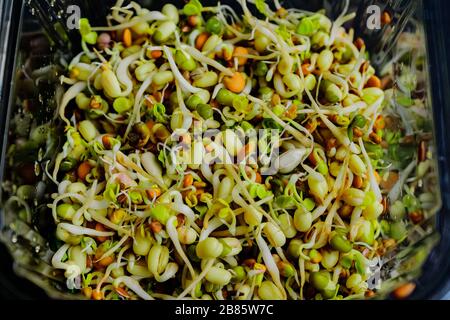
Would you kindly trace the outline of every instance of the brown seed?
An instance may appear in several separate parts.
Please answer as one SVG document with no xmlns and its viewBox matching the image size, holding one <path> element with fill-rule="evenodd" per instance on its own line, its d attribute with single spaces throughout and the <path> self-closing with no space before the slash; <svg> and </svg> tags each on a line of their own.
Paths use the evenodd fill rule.
<svg viewBox="0 0 450 320">
<path fill-rule="evenodd" d="M 187 21 L 190 26 L 194 27 L 198 24 L 199 20 L 199 17 L 196 15 L 191 15 L 193 16 L 189 16 Z"/>
<path fill-rule="evenodd" d="M 150 224 L 150 228 L 153 232 L 154 233 L 159 233 L 162 229 L 162 225 L 159 221 L 153 220 Z"/>
<path fill-rule="evenodd" d="M 91 299 L 93 291 L 91 287 L 86 287 L 82 289 L 82 292 L 85 297 L 89 299 Z"/>
<path fill-rule="evenodd" d="M 115 291 L 121 296 L 126 297 L 124 298 L 129 298 L 130 296 L 127 290 L 124 289 L 120 287 L 114 287 Z"/>
<path fill-rule="evenodd" d="M 151 56 L 153 59 L 157 59 L 161 57 L 162 55 L 162 51 L 160 50 L 152 50 L 151 52 Z"/>
<path fill-rule="evenodd" d="M 340 278 L 345 278 L 343 279 L 347 278 L 350 274 L 350 271 L 346 269 L 342 269 L 339 275 Z"/>
<path fill-rule="evenodd" d="M 78 168 L 77 171 L 77 175 L 79 179 L 84 180 L 91 170 L 91 166 L 89 162 L 88 161 L 84 161 L 86 162 L 81 163 Z"/>
<path fill-rule="evenodd" d="M 409 217 L 411 221 L 415 224 L 418 224 L 423 221 L 424 217 L 423 213 L 420 211 L 416 211 L 409 213 Z"/>
<path fill-rule="evenodd" d="M 197 36 L 197 37 L 195 41 L 195 45 L 196 49 L 201 50 L 203 46 L 209 37 L 209 33 L 205 32 L 204 32 Z"/>
<path fill-rule="evenodd" d="M 304 76 L 306 76 L 310 74 L 310 70 L 309 70 L 311 66 L 309 63 L 304 63 L 303 65 L 302 63 L 301 69 Z"/>
<path fill-rule="evenodd" d="M 110 265 L 110 264 L 114 262 L 114 258 L 112 255 L 110 256 L 105 257 L 96 263 L 96 267 L 100 269 L 102 269 Z"/>
<path fill-rule="evenodd" d="M 400 286 L 392 292 L 394 298 L 399 299 L 404 299 L 411 295 L 414 290 L 415 290 L 416 286 L 414 283 L 407 283 Z"/>
<path fill-rule="evenodd" d="M 92 291 L 92 298 L 95 300 L 103 300 L 103 294 L 99 289 L 98 291 L 97 289 Z"/>
<path fill-rule="evenodd" d="M 316 129 L 318 124 L 317 121 L 313 120 L 311 120 L 306 123 L 305 128 L 311 133 L 313 133 Z"/>
<path fill-rule="evenodd" d="M 361 73 L 365 73 L 368 69 L 370 65 L 371 64 L 367 61 L 366 61 L 361 65 L 360 70 Z"/>
<path fill-rule="evenodd" d="M 107 231 L 107 230 L 104 226 L 103 224 L 99 223 L 98 222 L 95 226 L 95 230 L 100 231 Z M 108 238 L 108 237 L 103 236 L 99 236 L 95 238 L 100 242 L 103 242 L 109 239 Z"/>
<path fill-rule="evenodd" d="M 358 189 L 362 188 L 363 186 L 363 180 L 361 176 L 355 175 L 352 183 L 353 187 L 357 188 Z"/>
<path fill-rule="evenodd" d="M 315 166 L 317 165 L 317 160 L 314 152 L 311 152 L 308 157 L 308 159 L 314 167 Z"/>
<path fill-rule="evenodd" d="M 381 188 L 385 190 L 391 190 L 399 178 L 399 176 L 398 172 L 394 171 L 390 171 L 385 181 L 383 178 L 380 183 Z"/>
<path fill-rule="evenodd" d="M 183 225 L 185 221 L 185 215 L 181 214 L 177 214 L 177 217 L 176 215 L 178 226 L 179 226 Z"/>
<path fill-rule="evenodd" d="M 396 245 L 396 241 L 395 240 L 390 238 L 391 239 L 386 239 L 382 240 L 382 246 L 387 249 L 394 247 Z"/>
<path fill-rule="evenodd" d="M 128 199 L 126 195 L 124 194 L 119 194 L 117 197 L 117 202 L 118 200 L 119 204 L 123 205 L 127 205 L 128 203 Z"/>
<path fill-rule="evenodd" d="M 250 268 L 253 268 L 254 264 L 255 266 L 256 260 L 252 258 L 250 258 L 245 260 L 244 259 L 243 264 L 246 266 Z"/>
<path fill-rule="evenodd" d="M 425 161 L 426 159 L 426 144 L 424 140 L 421 140 L 418 147 L 418 161 L 421 162 Z"/>
<path fill-rule="evenodd" d="M 388 200 L 386 196 L 385 196 L 381 198 L 383 199 L 382 200 L 381 202 L 383 206 L 383 210 L 382 214 L 385 214 L 387 212 L 388 206 Z"/>
<path fill-rule="evenodd" d="M 206 187 L 207 184 L 205 182 L 201 181 L 196 181 L 193 183 L 194 187 L 198 188 L 202 188 Z"/>
<path fill-rule="evenodd" d="M 186 174 L 183 180 L 183 186 L 184 188 L 188 187 L 192 185 L 194 181 L 193 176 L 191 174 L 187 174 L 187 176 Z"/>
<path fill-rule="evenodd" d="M 132 37 L 131 30 L 127 28 L 127 29 L 124 30 L 122 39 L 125 46 L 126 47 L 130 47 L 132 43 Z"/>
<path fill-rule="evenodd" d="M 288 12 L 285 8 L 281 7 L 276 11 L 276 13 L 277 15 L 282 18 L 285 17 L 288 13 Z"/>
<path fill-rule="evenodd" d="M 387 87 L 391 87 L 393 83 L 392 77 L 390 76 L 386 76 L 381 79 L 381 87 L 383 90 L 389 88 Z"/>
<path fill-rule="evenodd" d="M 277 94 L 273 94 L 271 101 L 272 105 L 275 106 L 280 104 L 281 103 L 281 99 L 279 95 Z"/>
<path fill-rule="evenodd" d="M 416 141 L 415 137 L 413 136 L 415 135 L 407 135 L 409 136 L 405 136 L 402 140 L 401 143 L 404 144 L 414 144 Z"/>
<path fill-rule="evenodd" d="M 357 50 L 361 50 L 361 49 L 365 44 L 363 39 L 359 37 L 354 41 L 354 45 L 359 49 Z"/>
<path fill-rule="evenodd" d="M 333 137 L 329 139 L 327 139 L 326 144 L 326 149 L 329 150 L 337 146 L 337 139 Z"/>
<path fill-rule="evenodd" d="M 381 23 L 384 27 L 384 25 L 389 25 L 392 21 L 391 15 L 386 11 L 385 10 L 382 14 L 381 18 L 380 21 L 381 19 Z"/>
<path fill-rule="evenodd" d="M 345 219 L 350 217 L 353 211 L 353 207 L 347 204 L 345 204 L 338 209 L 338 213 L 340 217 Z"/>
<path fill-rule="evenodd" d="M 371 132 L 369 135 L 369 139 L 374 143 L 376 144 L 380 144 L 382 142 L 382 138 L 377 134 L 375 132 Z"/>
<path fill-rule="evenodd" d="M 374 291 L 369 289 L 369 291 L 368 289 L 365 293 L 365 297 L 370 298 L 375 296 L 375 292 Z"/>
<path fill-rule="evenodd" d="M 353 130 L 353 135 L 355 138 L 359 138 L 363 136 L 363 131 L 360 129 L 356 127 L 354 127 Z"/>
<path fill-rule="evenodd" d="M 367 80 L 365 88 L 366 87 L 372 87 L 381 88 L 381 81 L 377 76 L 373 75 Z"/>
<path fill-rule="evenodd" d="M 152 189 L 147 189 L 146 192 L 147 196 L 152 200 L 156 198 L 160 195 L 161 195 L 161 190 L 158 188 L 150 188 Z"/>
<path fill-rule="evenodd" d="M 182 74 L 183 78 L 187 80 L 188 81 L 190 81 L 190 72 L 186 70 L 182 72 Z"/>
</svg>

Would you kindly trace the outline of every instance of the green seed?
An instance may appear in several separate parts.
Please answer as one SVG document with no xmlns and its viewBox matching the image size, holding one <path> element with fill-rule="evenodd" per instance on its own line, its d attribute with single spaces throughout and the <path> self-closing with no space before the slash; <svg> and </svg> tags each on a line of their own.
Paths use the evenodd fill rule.
<svg viewBox="0 0 450 320">
<path fill-rule="evenodd" d="M 333 62 L 334 58 L 334 56 L 331 50 L 325 49 L 320 52 L 317 62 L 317 64 L 319 68 L 322 72 L 325 71 L 329 70 Z"/>
<path fill-rule="evenodd" d="M 290 256 L 294 258 L 298 258 L 300 255 L 300 251 L 302 244 L 303 246 L 303 241 L 299 239 L 294 239 L 292 240 L 291 240 L 288 246 L 288 252 Z"/>
<path fill-rule="evenodd" d="M 261 99 L 265 101 L 270 101 L 274 93 L 272 88 L 267 87 L 261 87 L 259 90 L 259 94 Z"/>
<path fill-rule="evenodd" d="M 328 85 L 325 92 L 325 96 L 327 100 L 331 103 L 336 103 L 342 100 L 343 99 L 343 95 L 341 90 L 336 84 L 332 83 Z"/>
<path fill-rule="evenodd" d="M 220 103 L 222 105 L 231 106 L 233 105 L 233 101 L 237 95 L 232 92 L 226 89 L 222 88 L 223 89 L 220 89 L 216 96 L 216 101 Z"/>
<path fill-rule="evenodd" d="M 30 185 L 23 185 L 18 188 L 16 193 L 19 198 L 25 201 L 27 201 L 35 198 L 36 194 L 36 189 L 34 186 Z"/>
<path fill-rule="evenodd" d="M 197 244 L 196 251 L 197 256 L 202 259 L 213 258 L 215 258 L 219 257 L 222 253 L 223 249 L 223 245 L 220 241 L 215 238 L 208 237 Z"/>
<path fill-rule="evenodd" d="M 305 82 L 304 85 L 307 90 L 312 91 L 315 87 L 317 83 L 316 77 L 312 74 L 310 74 L 305 77 L 304 82 Z"/>
<path fill-rule="evenodd" d="M 195 61 L 191 56 L 180 50 L 177 50 L 175 54 L 175 61 L 178 66 L 183 70 L 190 71 L 192 71 L 197 68 L 197 65 Z"/>
<path fill-rule="evenodd" d="M 164 225 L 166 224 L 171 215 L 171 212 L 169 208 L 164 204 L 158 204 L 151 209 L 150 210 L 150 214 L 153 219 L 155 219 Z"/>
<path fill-rule="evenodd" d="M 310 36 L 314 33 L 316 29 L 314 24 L 311 18 L 309 17 L 305 17 L 303 18 L 302 18 L 297 26 L 296 30 L 296 34 L 297 33 L 301 35 Z"/>
<path fill-rule="evenodd" d="M 158 86 L 163 86 L 170 82 L 171 82 L 174 80 L 174 76 L 172 72 L 167 70 L 165 71 L 161 71 L 155 74 L 153 78 L 153 83 Z"/>
<path fill-rule="evenodd" d="M 367 122 L 367 120 L 364 116 L 360 115 L 356 115 L 353 120 L 352 122 L 352 126 L 353 125 L 360 128 L 364 128 Z"/>
<path fill-rule="evenodd" d="M 267 64 L 261 61 L 257 63 L 255 71 L 255 75 L 257 76 L 261 76 L 261 77 L 266 75 L 268 71 L 268 69 Z"/>
<path fill-rule="evenodd" d="M 399 200 L 397 200 L 391 205 L 390 210 L 390 216 L 394 221 L 398 221 L 404 218 L 406 213 L 406 211 L 403 203 Z"/>
<path fill-rule="evenodd" d="M 66 172 L 71 170 L 74 169 L 77 163 L 77 160 L 71 157 L 68 157 L 62 161 L 60 166 L 60 170 L 63 172 Z"/>
<path fill-rule="evenodd" d="M 284 299 L 282 294 L 278 288 L 273 282 L 267 280 L 262 282 L 258 290 L 258 296 L 263 300 L 280 300 Z"/>
<path fill-rule="evenodd" d="M 303 200 L 303 205 L 307 211 L 311 212 L 314 209 L 315 205 L 316 205 L 314 200 L 310 198 L 307 198 Z"/>
<path fill-rule="evenodd" d="M 312 222 L 312 215 L 310 212 L 306 211 L 302 208 L 298 208 L 295 212 L 293 222 L 294 220 L 294 225 L 297 230 L 301 232 L 305 232 L 309 230 L 311 228 Z"/>
<path fill-rule="evenodd" d="M 234 274 L 233 278 L 232 278 L 234 282 L 241 282 L 244 278 L 245 280 L 246 273 L 245 268 L 241 266 L 235 266 L 237 267 L 233 267 L 233 270 Z"/>
<path fill-rule="evenodd" d="M 339 257 L 339 253 L 338 251 L 330 250 L 326 250 L 322 251 L 322 257 L 321 263 L 324 268 L 328 270 L 330 270 L 338 263 Z"/>
<path fill-rule="evenodd" d="M 287 213 L 282 213 L 278 218 L 280 225 L 280 227 L 287 238 L 293 238 L 297 233 L 296 229 L 295 229 L 292 216 Z"/>
<path fill-rule="evenodd" d="M 206 31 L 210 33 L 217 34 L 221 34 L 223 30 L 223 26 L 221 21 L 216 17 L 211 17 L 206 23 Z"/>
<path fill-rule="evenodd" d="M 64 203 L 64 204 L 59 204 L 56 210 L 58 216 L 66 220 L 71 220 L 75 214 L 76 212 L 80 207 L 79 205 L 75 204 L 71 204 Z"/>
<path fill-rule="evenodd" d="M 116 98 L 113 103 L 113 107 L 116 112 L 120 114 L 124 113 L 129 110 L 131 109 L 132 105 L 131 101 L 128 99 L 124 97 L 118 97 L 120 98 Z"/>
<path fill-rule="evenodd" d="M 90 102 L 90 98 L 88 98 L 84 93 L 80 93 L 76 96 L 75 100 L 77 105 L 79 109 L 84 110 L 88 109 L 89 107 Z"/>
<path fill-rule="evenodd" d="M 260 53 L 261 53 L 267 50 L 267 47 L 270 45 L 271 41 L 269 38 L 262 34 L 257 32 L 255 35 L 255 49 Z"/>
<path fill-rule="evenodd" d="M 214 266 L 209 270 L 205 276 L 206 280 L 216 285 L 223 286 L 227 285 L 231 280 L 232 276 L 232 274 L 227 270 Z"/>
<path fill-rule="evenodd" d="M 151 62 L 149 62 L 141 65 L 135 69 L 135 75 L 138 80 L 142 82 L 145 81 L 145 80 L 155 68 L 155 64 Z"/>
<path fill-rule="evenodd" d="M 403 221 L 399 221 L 392 223 L 390 226 L 390 231 L 389 233 L 390 235 L 393 239 L 398 241 L 405 237 L 407 233 L 406 227 Z"/>
<path fill-rule="evenodd" d="M 175 23 L 178 23 L 179 21 L 179 16 L 177 7 L 175 5 L 171 4 L 168 3 L 163 6 L 161 12 L 172 21 Z"/>
<path fill-rule="evenodd" d="M 349 240 L 345 239 L 342 235 L 335 234 L 332 238 L 330 242 L 330 244 L 334 249 L 344 253 L 347 253 L 352 250 L 352 246 Z"/>
<path fill-rule="evenodd" d="M 211 87 L 216 85 L 218 81 L 218 74 L 212 71 L 207 71 L 209 72 L 202 73 L 199 77 L 194 80 L 193 85 L 193 86 L 201 88 L 206 88 Z"/>
<path fill-rule="evenodd" d="M 168 40 L 176 30 L 176 24 L 172 21 L 165 21 L 158 27 L 153 35 L 153 40 L 154 40 L 158 43 L 162 43 Z"/>
<path fill-rule="evenodd" d="M 213 117 L 213 112 L 212 108 L 209 104 L 205 104 L 201 103 L 197 105 L 196 109 L 199 115 L 204 119 L 209 119 Z"/>
<path fill-rule="evenodd" d="M 79 123 L 79 131 L 82 136 L 85 140 L 89 142 L 95 139 L 99 134 L 99 133 L 94 124 L 89 120 L 84 120 Z"/>
<path fill-rule="evenodd" d="M 318 272 L 312 272 L 310 275 L 309 280 L 312 285 L 318 290 L 324 290 L 328 285 L 331 280 L 330 273 L 326 271 L 320 271 Z"/>
<path fill-rule="evenodd" d="M 346 283 L 346 287 L 350 289 L 360 286 L 358 285 L 363 281 L 361 275 L 357 273 L 354 273 L 347 278 Z"/>
<path fill-rule="evenodd" d="M 369 105 L 371 105 L 375 103 L 379 98 L 384 97 L 384 91 L 379 88 L 375 87 L 369 87 L 371 88 L 367 88 L 363 89 L 362 93 L 362 97 L 365 102 Z"/>
</svg>

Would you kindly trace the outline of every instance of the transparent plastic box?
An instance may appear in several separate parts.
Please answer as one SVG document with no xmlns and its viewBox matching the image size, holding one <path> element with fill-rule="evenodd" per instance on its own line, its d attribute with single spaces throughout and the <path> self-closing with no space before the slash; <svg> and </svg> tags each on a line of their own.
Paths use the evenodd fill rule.
<svg viewBox="0 0 450 320">
<path fill-rule="evenodd" d="M 60 60 L 80 51 L 77 30 L 70 30 L 64 25 L 69 16 L 65 9 L 70 5 L 79 5 L 83 17 L 88 17 L 93 25 L 105 24 L 104 18 L 114 1 L 105 0 L 99 1 L 37 1 L 5 0 L 0 5 L 0 130 L 4 137 L 0 143 L 1 159 L 2 205 L 0 215 L 0 238 L 8 250 L 0 250 L 2 264 L 13 262 L 13 272 L 3 265 L 0 274 L 0 282 L 10 295 L 22 298 L 43 297 L 41 291 L 28 289 L 30 283 L 15 276 L 23 277 L 42 288 L 49 297 L 60 299 L 74 299 L 83 297 L 68 292 L 64 285 L 62 274 L 51 267 L 50 261 L 54 246 L 47 236 L 55 231 L 51 218 L 45 213 L 46 194 L 54 188 L 31 176 L 37 169 L 39 176 L 43 174 L 34 164 L 53 155 L 58 149 L 58 144 L 34 153 L 24 153 L 11 158 L 9 147 L 13 138 L 11 132 L 17 131 L 17 116 L 23 108 L 32 110 L 34 122 L 43 123 L 55 120 L 56 99 L 61 95 L 61 88 L 58 84 L 58 76 L 65 71 L 60 65 Z M 408 0 L 398 1 L 350 1 L 349 11 L 357 12 L 356 18 L 344 26 L 354 28 L 356 34 L 365 40 L 373 64 L 379 73 L 397 55 L 408 53 L 411 59 L 419 57 L 424 60 L 424 67 L 417 76 L 422 85 L 418 93 L 423 100 L 431 122 L 429 132 L 424 132 L 428 143 L 432 144 L 436 181 L 434 210 L 436 214 L 427 218 L 419 226 L 409 228 L 408 245 L 401 247 L 388 257 L 382 267 L 377 273 L 377 277 L 383 280 L 375 298 L 389 299 L 391 291 L 400 283 L 415 281 L 417 286 L 410 299 L 442 299 L 450 289 L 450 140 L 447 122 L 450 118 L 450 87 L 448 74 L 449 48 L 448 35 L 450 27 L 443 14 L 449 6 L 445 1 L 433 1 Z M 33 216 L 26 220 L 17 213 L 17 203 L 11 196 L 14 187 L 10 180 L 18 174 L 24 182 L 36 184 L 36 198 L 32 204 Z M 281 2 L 286 8 L 293 7 L 314 11 L 324 9 L 330 18 L 335 19 L 343 9 L 346 1 L 320 0 L 292 0 Z M 377 28 L 369 21 L 375 12 L 389 12 L 392 19 L 391 23 Z M 143 0 L 138 2 L 149 9 L 160 9 L 162 3 L 171 2 L 181 8 L 183 1 L 162 1 Z M 396 74 L 399 78 L 403 67 L 412 61 L 407 59 L 395 63 Z M 27 143 L 26 134 L 23 134 L 21 143 Z M 394 91 L 400 94 L 402 89 L 400 84 Z M 221 1 L 235 7 L 234 1 Z M 201 1 L 211 4 L 215 1 Z"/>
</svg>

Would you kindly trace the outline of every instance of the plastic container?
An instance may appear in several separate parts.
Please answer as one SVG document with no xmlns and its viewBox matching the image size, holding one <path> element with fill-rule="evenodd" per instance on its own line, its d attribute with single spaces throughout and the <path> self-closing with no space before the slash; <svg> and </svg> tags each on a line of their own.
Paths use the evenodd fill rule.
<svg viewBox="0 0 450 320">
<path fill-rule="evenodd" d="M 357 10 L 358 15 L 351 25 L 357 34 L 365 39 L 374 65 L 380 69 L 398 50 L 402 32 L 415 32 L 422 41 L 409 51 L 423 51 L 426 61 L 424 92 L 429 109 L 433 114 L 433 128 L 435 147 L 436 170 L 439 174 L 439 183 L 436 187 L 436 193 L 442 201 L 435 201 L 436 208 L 441 208 L 435 217 L 426 222 L 426 227 L 432 231 L 424 235 L 410 235 L 415 238 L 410 246 L 397 253 L 380 271 L 380 276 L 385 282 L 379 292 L 378 298 L 390 298 L 389 293 L 398 277 L 401 282 L 415 280 L 417 287 L 410 299 L 442 299 L 450 289 L 450 187 L 450 134 L 446 128 L 446 122 L 450 117 L 450 99 L 448 65 L 450 58 L 446 49 L 450 48 L 447 33 L 450 29 L 443 14 L 448 3 L 444 1 L 405 0 L 401 1 L 350 1 L 350 7 Z M 58 67 L 46 68 L 51 64 L 57 66 L 61 58 L 70 57 L 70 52 L 78 52 L 78 35 L 64 26 L 69 14 L 63 9 L 72 4 L 79 5 L 83 16 L 87 16 L 94 25 L 102 24 L 112 1 L 36 1 L 32 10 L 27 8 L 24 0 L 5 0 L 0 7 L 0 130 L 5 138 L 0 143 L 1 159 L 0 178 L 2 182 L 2 205 L 8 202 L 11 187 L 8 183 L 10 175 L 21 174 L 23 179 L 31 179 L 29 173 L 35 168 L 25 161 L 38 155 L 23 154 L 20 159 L 11 159 L 8 154 L 10 131 L 16 129 L 9 126 L 12 118 L 16 117 L 20 108 L 29 108 L 41 124 L 54 119 L 55 98 L 61 93 L 57 83 L 57 75 L 64 70 Z M 0 217 L 0 238 L 5 244 L 11 256 L 2 248 L 0 255 L 1 266 L 0 283 L 6 289 L 0 292 L 19 298 L 41 298 L 47 296 L 27 281 L 17 278 L 15 273 L 42 287 L 50 297 L 71 299 L 80 297 L 69 293 L 63 287 L 60 274 L 49 265 L 54 244 L 48 242 L 47 235 L 54 231 L 54 226 L 44 215 L 44 209 L 40 207 L 27 224 L 8 208 L 3 205 Z M 313 11 L 325 8 L 330 18 L 336 18 L 342 10 L 345 1 L 291 1 L 284 2 L 284 7 L 296 7 Z M 371 14 L 367 8 L 374 5 L 391 13 L 392 24 L 373 30 L 366 24 Z M 45 204 L 45 195 L 52 187 L 37 183 L 37 204 Z M 148 0 L 138 1 L 144 7 L 159 9 L 160 2 Z M 421 270 L 420 265 L 413 262 L 425 253 L 428 257 Z M 169 1 L 180 7 L 183 1 Z M 10 261 L 14 261 L 14 273 L 9 267 Z M 13 166 L 18 172 L 11 172 Z M 232 4 L 232 0 L 222 2 Z"/>
</svg>

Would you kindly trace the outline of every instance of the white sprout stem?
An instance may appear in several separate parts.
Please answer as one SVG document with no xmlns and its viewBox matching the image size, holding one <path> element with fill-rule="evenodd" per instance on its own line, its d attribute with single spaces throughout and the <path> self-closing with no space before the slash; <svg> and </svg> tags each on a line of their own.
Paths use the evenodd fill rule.
<svg viewBox="0 0 450 320">
<path fill-rule="evenodd" d="M 155 299 L 142 288 L 137 280 L 131 277 L 127 276 L 120 276 L 114 280 L 114 284 L 117 288 L 121 282 L 122 283 L 123 283 L 130 289 L 140 297 L 145 300 L 153 300 Z"/>
<path fill-rule="evenodd" d="M 63 97 L 58 109 L 58 113 L 62 120 L 69 126 L 70 126 L 70 121 L 66 118 L 65 113 L 65 109 L 70 101 L 75 98 L 78 94 L 85 90 L 87 85 L 85 81 L 79 81 L 72 86 L 67 90 L 63 96 Z"/>
<path fill-rule="evenodd" d="M 160 12 L 158 11 L 152 11 L 145 15 L 144 15 L 138 19 L 137 19 L 124 23 L 115 26 L 105 27 L 107 26 L 93 27 L 90 29 L 93 31 L 113 31 L 122 30 L 128 28 L 130 28 L 142 22 L 151 21 L 156 21 L 165 20 L 168 18 Z"/>
<path fill-rule="evenodd" d="M 211 66 L 220 71 L 226 75 L 231 76 L 233 76 L 233 72 L 229 69 L 225 67 L 221 64 L 214 60 L 204 55 L 198 50 L 194 47 L 185 45 L 182 45 L 183 50 L 184 50 L 188 53 L 195 59 L 206 64 Z"/>
<path fill-rule="evenodd" d="M 129 122 L 124 135 L 124 140 L 127 137 L 130 131 L 133 124 L 140 121 L 140 109 L 142 101 L 142 97 L 145 92 L 152 82 L 153 76 L 156 72 L 152 72 L 146 79 L 142 84 L 137 93 L 135 99 L 133 108 L 132 113 L 129 118 Z"/>
<path fill-rule="evenodd" d="M 142 50 L 138 52 L 127 57 L 121 61 L 116 71 L 118 81 L 124 86 L 125 86 L 125 90 L 121 93 L 120 92 L 120 96 L 129 96 L 132 91 L 133 87 L 133 83 L 131 78 L 129 77 L 128 73 L 128 69 L 131 64 L 132 63 L 140 58 Z"/>
<path fill-rule="evenodd" d="M 74 235 L 88 235 L 93 236 L 104 237 L 113 236 L 115 232 L 105 231 L 98 231 L 94 229 L 86 228 L 81 226 L 77 226 L 72 224 L 66 223 L 60 223 L 59 226 L 64 229 L 70 233 Z"/>
<path fill-rule="evenodd" d="M 168 60 L 171 69 L 175 77 L 179 83 L 185 90 L 190 92 L 193 93 L 197 93 L 201 91 L 201 89 L 193 86 L 183 77 L 178 68 L 175 62 L 169 47 L 165 46 L 162 47 L 162 48 Z"/>
<path fill-rule="evenodd" d="M 394 203 L 400 196 L 403 187 L 405 183 L 405 181 L 415 168 L 418 162 L 414 159 L 400 174 L 399 178 L 388 194 L 388 197 L 391 203 Z"/>
<path fill-rule="evenodd" d="M 196 287 L 197 283 L 199 283 L 206 275 L 209 271 L 213 265 L 215 261 L 215 259 L 209 259 L 201 273 L 196 277 L 195 277 L 188 287 L 175 299 L 179 300 L 182 299 L 190 292 Z"/>
<path fill-rule="evenodd" d="M 196 274 L 195 270 L 194 269 L 184 251 L 178 238 L 178 234 L 176 229 L 175 224 L 177 220 L 176 216 L 171 216 L 168 220 L 166 224 L 166 228 L 167 232 L 175 247 L 175 248 L 180 256 L 187 266 L 191 274 L 192 278 L 195 278 Z"/>
<path fill-rule="evenodd" d="M 119 249 L 128 239 L 129 237 L 129 235 L 125 235 L 117 244 L 107 251 L 98 259 L 94 262 L 97 262 L 103 259 L 104 258 L 109 256 Z"/>
<path fill-rule="evenodd" d="M 368 173 L 369 177 L 370 185 L 376 197 L 377 201 L 381 201 L 382 197 L 381 191 L 375 177 L 374 172 L 370 158 L 366 152 L 362 138 L 359 138 L 359 144 L 368 169 Z"/>
<path fill-rule="evenodd" d="M 257 244 L 260 249 L 262 256 L 264 262 L 266 266 L 268 271 L 276 285 L 280 290 L 284 298 L 286 297 L 286 293 L 283 286 L 281 282 L 279 271 L 277 266 L 270 252 L 270 250 L 268 246 L 264 240 L 261 235 L 261 231 L 260 229 L 255 238 Z"/>
<path fill-rule="evenodd" d="M 203 241 L 204 240 L 216 229 L 220 227 L 223 223 L 221 219 L 217 217 L 216 217 L 208 221 L 207 227 L 201 231 L 199 238 L 199 241 Z"/>
</svg>

